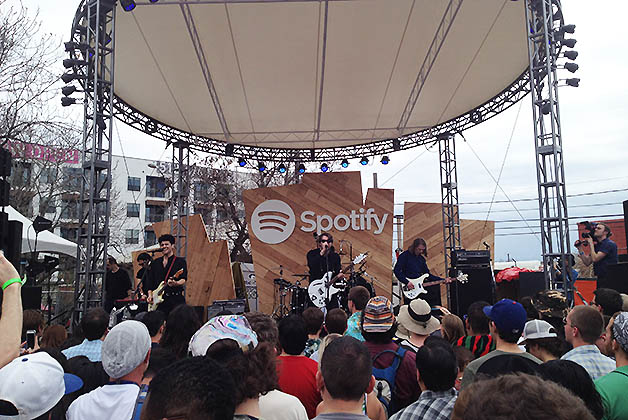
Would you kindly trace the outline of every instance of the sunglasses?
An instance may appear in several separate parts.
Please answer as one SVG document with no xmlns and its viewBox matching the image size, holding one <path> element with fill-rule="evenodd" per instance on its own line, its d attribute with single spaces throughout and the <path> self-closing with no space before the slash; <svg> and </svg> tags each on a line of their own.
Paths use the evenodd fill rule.
<svg viewBox="0 0 628 420">
<path fill-rule="evenodd" d="M 333 241 L 331 240 L 320 240 L 319 243 L 333 243 Z"/>
</svg>

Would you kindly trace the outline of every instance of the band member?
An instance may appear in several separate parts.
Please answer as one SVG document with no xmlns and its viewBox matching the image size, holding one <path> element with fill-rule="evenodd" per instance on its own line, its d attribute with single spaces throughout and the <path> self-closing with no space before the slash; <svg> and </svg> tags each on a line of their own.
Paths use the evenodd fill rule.
<svg viewBox="0 0 628 420">
<path fill-rule="evenodd" d="M 317 248 L 310 250 L 307 254 L 307 264 L 309 269 L 310 283 L 323 277 L 328 272 L 332 272 L 333 276 L 338 276 L 338 280 L 344 279 L 344 274 L 341 273 L 341 264 L 340 257 L 335 251 L 333 244 L 333 236 L 326 232 L 317 236 Z M 332 299 L 332 296 L 326 297 L 328 310 L 339 306 L 338 299 Z"/>
<path fill-rule="evenodd" d="M 136 289 L 136 294 L 141 293 L 142 298 L 145 298 L 147 294 L 145 284 L 146 286 L 146 279 L 148 276 L 148 272 L 152 259 L 149 253 L 145 252 L 141 252 L 137 257 L 137 261 L 140 267 L 136 275 L 137 282 Z"/>
<path fill-rule="evenodd" d="M 184 291 L 184 287 L 187 277 L 187 265 L 185 259 L 174 255 L 174 251 L 175 237 L 169 234 L 166 234 L 159 237 L 158 241 L 162 251 L 162 256 L 156 259 L 151 263 L 148 275 L 146 288 L 148 297 L 147 298 L 149 303 L 153 303 L 153 292 L 163 280 L 167 283 L 163 293 L 164 301 L 157 306 L 157 310 L 163 311 L 166 315 L 177 306 L 185 303 Z M 182 268 L 184 273 L 176 279 L 173 276 Z"/>
<path fill-rule="evenodd" d="M 408 282 L 408 278 L 415 279 L 426 273 L 430 275 L 424 280 L 427 282 L 440 280 L 453 281 L 450 278 L 444 279 L 431 274 L 426 262 L 427 252 L 427 244 L 423 238 L 416 238 L 410 247 L 399 256 L 395 265 L 394 270 L 395 275 L 405 288 L 412 289 L 414 288 L 413 284 Z M 433 307 L 441 304 L 440 291 L 440 285 L 425 287 L 427 294 L 419 297 L 425 300 Z M 410 300 L 404 295 L 404 304 L 409 304 Z"/>
<path fill-rule="evenodd" d="M 112 309 L 116 300 L 124 299 L 128 297 L 132 291 L 132 286 L 131 281 L 127 272 L 119 267 L 115 258 L 110 256 L 106 260 L 106 268 L 107 270 L 105 286 L 105 302 L 104 307 L 107 312 L 111 312 Z"/>
</svg>

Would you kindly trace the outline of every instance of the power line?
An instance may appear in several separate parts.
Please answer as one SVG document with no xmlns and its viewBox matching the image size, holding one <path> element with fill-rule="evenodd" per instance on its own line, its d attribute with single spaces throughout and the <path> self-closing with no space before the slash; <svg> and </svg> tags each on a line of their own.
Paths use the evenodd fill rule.
<svg viewBox="0 0 628 420">
<path fill-rule="evenodd" d="M 596 195 L 603 194 L 628 191 L 628 188 L 623 188 L 621 189 L 606 190 L 604 191 L 592 192 L 573 194 L 567 195 L 568 198 Z M 522 199 L 494 201 L 494 203 L 510 203 L 515 202 L 534 201 L 538 201 L 538 198 L 522 198 Z M 478 201 L 476 202 L 468 202 L 458 203 L 461 205 L 466 205 L 489 204 L 491 201 Z"/>
</svg>

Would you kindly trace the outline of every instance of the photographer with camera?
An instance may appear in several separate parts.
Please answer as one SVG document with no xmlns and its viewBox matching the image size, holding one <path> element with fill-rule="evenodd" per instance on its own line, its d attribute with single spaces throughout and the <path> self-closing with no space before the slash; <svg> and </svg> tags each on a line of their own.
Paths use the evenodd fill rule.
<svg viewBox="0 0 628 420">
<path fill-rule="evenodd" d="M 582 233 L 582 240 L 576 241 L 575 246 L 578 250 L 580 259 L 587 267 L 593 263 L 595 276 L 599 279 L 606 279 L 608 274 L 608 266 L 614 264 L 618 263 L 617 244 L 608 238 L 612 235 L 609 227 L 603 223 L 597 223 L 583 222 L 586 232 Z M 585 254 L 584 249 L 590 247 L 590 255 Z"/>
</svg>

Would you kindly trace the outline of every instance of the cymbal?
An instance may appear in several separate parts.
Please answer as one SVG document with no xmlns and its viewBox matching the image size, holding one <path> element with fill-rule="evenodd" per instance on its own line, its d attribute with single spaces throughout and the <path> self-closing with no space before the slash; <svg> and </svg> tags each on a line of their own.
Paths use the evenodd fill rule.
<svg viewBox="0 0 628 420">
<path fill-rule="evenodd" d="M 309 274 L 294 274 L 291 276 L 296 277 L 309 277 Z"/>
</svg>

